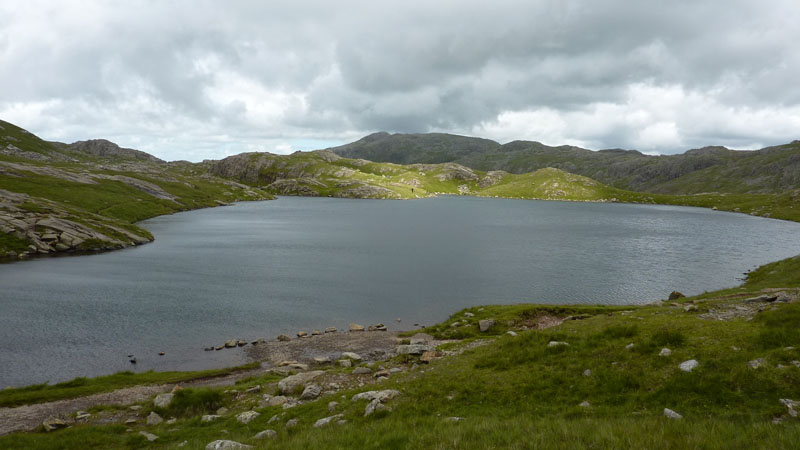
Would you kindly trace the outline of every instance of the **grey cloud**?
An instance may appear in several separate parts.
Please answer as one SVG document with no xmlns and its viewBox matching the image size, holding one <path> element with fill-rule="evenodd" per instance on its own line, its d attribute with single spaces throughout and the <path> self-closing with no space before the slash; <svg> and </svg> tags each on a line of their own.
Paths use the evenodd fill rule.
<svg viewBox="0 0 800 450">
<path fill-rule="evenodd" d="M 765 131 L 743 119 L 756 110 L 763 117 L 800 114 L 800 86 L 794 81 L 800 62 L 794 43 L 800 41 L 800 6 L 790 0 L 759 3 L 745 0 L 713 1 L 632 2 L 619 0 L 536 1 L 340 2 L 177 1 L 173 2 L 89 3 L 8 2 L 0 6 L 0 83 L 6 90 L 0 100 L 0 114 L 43 135 L 75 140 L 114 135 L 132 139 L 163 157 L 183 157 L 193 148 L 213 149 L 214 136 L 229 136 L 226 148 L 262 148 L 311 138 L 332 141 L 375 131 L 488 133 L 505 112 L 548 111 L 568 124 L 551 138 L 590 143 L 599 147 L 631 147 L 649 124 L 673 123 L 683 145 L 791 141 L 791 120 Z M 678 100 L 710 109 L 706 118 L 684 121 L 675 105 L 636 102 L 631 96 L 632 86 L 672 87 L 685 94 Z M 620 105 L 613 117 L 592 115 L 599 105 Z M 520 139 L 544 139 L 535 135 L 523 124 L 517 124 Z M 599 123 L 588 126 L 569 122 L 590 116 Z M 686 149 L 655 145 L 655 151 L 681 151 Z M 500 123 L 509 135 L 516 130 Z M 674 116 L 663 116 L 665 106 Z"/>
</svg>

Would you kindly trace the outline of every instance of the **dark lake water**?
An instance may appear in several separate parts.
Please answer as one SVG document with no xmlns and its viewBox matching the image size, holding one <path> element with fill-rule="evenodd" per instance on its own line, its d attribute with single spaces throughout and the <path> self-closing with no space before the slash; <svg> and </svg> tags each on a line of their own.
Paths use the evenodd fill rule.
<svg viewBox="0 0 800 450">
<path fill-rule="evenodd" d="M 193 369 L 224 366 L 244 362 L 242 349 L 206 352 L 202 348 L 234 338 L 252 339 L 330 326 L 345 328 L 350 321 L 365 324 L 382 322 L 393 328 L 412 328 L 413 323 L 432 324 L 467 306 L 492 303 L 578 303 L 637 304 L 665 298 L 673 289 L 690 295 L 737 284 L 744 271 L 765 263 L 800 254 L 800 224 L 694 208 L 616 204 L 573 203 L 453 197 L 408 201 L 350 200 L 289 197 L 267 202 L 245 203 L 154 218 L 142 224 L 158 238 L 153 244 L 99 255 L 39 259 L 0 266 L 0 386 L 52 382 L 131 369 L 127 354 L 137 354 L 136 370 Z"/>
</svg>

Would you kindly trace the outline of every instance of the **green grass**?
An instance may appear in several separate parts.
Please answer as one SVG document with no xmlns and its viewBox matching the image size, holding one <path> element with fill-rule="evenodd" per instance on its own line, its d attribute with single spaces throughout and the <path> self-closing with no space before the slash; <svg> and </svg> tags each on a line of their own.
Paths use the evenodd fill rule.
<svg viewBox="0 0 800 450">
<path fill-rule="evenodd" d="M 169 384 L 184 382 L 195 379 L 221 376 L 240 371 L 258 367 L 259 363 L 251 363 L 246 365 L 230 368 L 188 372 L 158 372 L 150 371 L 139 373 L 134 373 L 129 371 L 121 372 L 111 375 L 93 378 L 80 377 L 70 381 L 50 385 L 46 383 L 17 388 L 7 388 L 0 391 L 0 407 L 6 407 L 55 401 L 110 391 L 117 389 L 139 385 Z"/>
</svg>

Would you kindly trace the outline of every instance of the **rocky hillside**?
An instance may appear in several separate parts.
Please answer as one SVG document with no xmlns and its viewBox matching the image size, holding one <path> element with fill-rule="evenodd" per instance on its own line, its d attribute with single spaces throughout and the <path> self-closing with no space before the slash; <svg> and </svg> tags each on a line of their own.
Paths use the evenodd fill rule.
<svg viewBox="0 0 800 450">
<path fill-rule="evenodd" d="M 249 153 L 232 156 L 220 161 L 205 163 L 212 174 L 256 186 L 277 194 L 287 195 L 398 199 L 403 198 L 418 198 L 439 194 L 450 194 L 556 200 L 601 201 L 623 196 L 632 201 L 647 201 L 646 196 L 611 188 L 591 179 L 550 168 L 527 174 L 512 174 L 501 171 L 484 172 L 453 163 L 400 165 L 391 163 L 376 163 L 365 160 L 342 158 L 329 150 L 311 152 L 300 152 L 290 155 L 275 155 L 267 153 Z"/>
<path fill-rule="evenodd" d="M 414 135 L 377 133 L 345 146 L 328 149 L 337 154 L 353 158 L 368 158 L 374 161 L 399 163 L 440 162 L 454 162 L 479 170 L 500 170 L 519 174 L 550 167 L 585 176 L 615 187 L 628 190 L 670 194 L 691 194 L 712 192 L 727 193 L 779 193 L 800 188 L 800 141 L 754 151 L 736 151 L 721 147 L 709 147 L 691 150 L 679 155 L 649 156 L 634 150 L 606 150 L 594 151 L 572 146 L 549 147 L 538 142 L 515 141 L 502 145 L 489 140 L 441 134 Z"/>
<path fill-rule="evenodd" d="M 135 225 L 136 221 L 162 214 L 229 203 L 238 200 L 269 199 L 271 195 L 252 187 L 208 175 L 185 163 L 167 163 L 144 152 L 123 148 L 104 140 L 85 141 L 68 144 L 45 141 L 24 130 L 9 123 L 0 121 L 0 259 L 9 260 L 59 252 L 99 251 L 141 244 L 153 240 L 149 232 Z"/>
</svg>

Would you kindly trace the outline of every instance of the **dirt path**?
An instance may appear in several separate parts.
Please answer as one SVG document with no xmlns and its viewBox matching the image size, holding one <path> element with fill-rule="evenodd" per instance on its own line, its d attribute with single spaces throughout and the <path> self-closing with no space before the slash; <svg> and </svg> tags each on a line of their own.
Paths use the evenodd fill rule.
<svg viewBox="0 0 800 450">
<path fill-rule="evenodd" d="M 27 405 L 11 408 L 0 408 L 0 436 L 17 431 L 29 431 L 35 429 L 41 425 L 42 421 L 52 416 L 65 418 L 77 411 L 84 410 L 97 405 L 127 405 L 143 401 L 159 393 L 167 392 L 171 389 L 172 385 L 159 385 L 155 386 L 136 386 L 98 394 L 46 403 Z"/>
<path fill-rule="evenodd" d="M 202 378 L 181 383 L 185 387 L 214 386 L 228 386 L 243 378 L 261 375 L 278 365 L 281 361 L 290 360 L 311 364 L 316 356 L 327 356 L 333 360 L 338 359 L 341 353 L 347 351 L 358 353 L 367 361 L 389 357 L 398 343 L 397 332 L 365 332 L 343 333 L 339 332 L 305 338 L 296 339 L 286 342 L 271 341 L 244 348 L 252 360 L 262 361 L 262 368 L 236 372 L 225 376 Z M 76 412 L 100 405 L 129 405 L 147 400 L 158 393 L 169 392 L 175 385 L 137 386 L 76 398 L 9 408 L 0 408 L 0 435 L 21 431 L 30 431 L 39 427 L 45 419 L 54 416 L 67 420 Z"/>
</svg>

